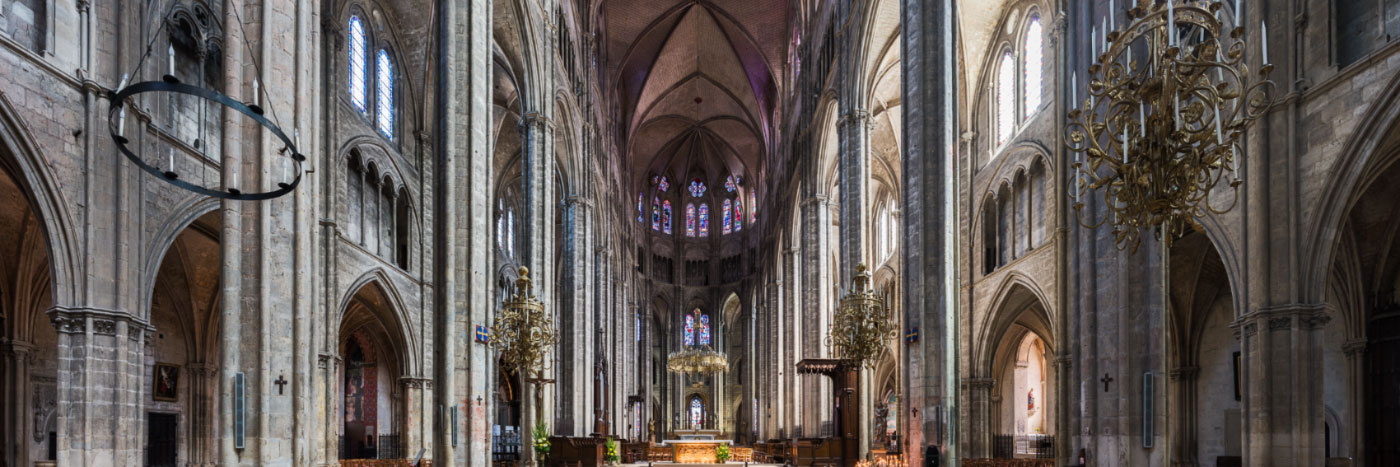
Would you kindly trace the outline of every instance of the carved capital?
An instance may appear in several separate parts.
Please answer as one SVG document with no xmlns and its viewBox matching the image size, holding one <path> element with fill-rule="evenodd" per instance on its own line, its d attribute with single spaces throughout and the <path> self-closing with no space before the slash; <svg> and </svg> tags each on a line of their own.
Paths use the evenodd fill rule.
<svg viewBox="0 0 1400 467">
<path fill-rule="evenodd" d="M 1258 326 L 1258 322 L 1251 322 L 1245 324 L 1243 328 L 1245 337 L 1252 337 L 1257 334 Z"/>
<path fill-rule="evenodd" d="M 1299 317 L 1299 327 L 1302 329 L 1318 329 L 1330 322 L 1331 316 L 1324 312 L 1317 312 L 1310 315 L 1304 315 Z"/>
<path fill-rule="evenodd" d="M 55 314 L 50 317 L 51 322 L 55 328 L 59 333 L 82 334 L 86 332 L 86 320 L 79 316 L 61 315 Z"/>
<path fill-rule="evenodd" d="M 1267 322 L 1269 331 L 1277 331 L 1290 329 L 1292 324 L 1292 318 L 1287 316 L 1280 317 L 1275 317 L 1269 318 Z"/>
<path fill-rule="evenodd" d="M 322 353 L 318 354 L 317 367 L 321 369 L 325 369 L 328 368 L 330 360 L 334 357 L 329 354 Z"/>
<path fill-rule="evenodd" d="M 93 330 L 94 334 L 103 335 L 116 335 L 116 322 L 108 319 L 93 319 Z"/>
<path fill-rule="evenodd" d="M 1342 347 L 1343 352 L 1349 357 L 1354 357 L 1363 354 L 1367 346 L 1367 341 L 1363 339 L 1358 339 L 1349 341 L 1343 344 Z"/>
<path fill-rule="evenodd" d="M 537 126 L 543 127 L 553 130 L 555 127 L 555 122 L 551 119 L 537 112 L 528 112 L 522 117 L 521 122 L 522 126 L 532 127 Z"/>
</svg>

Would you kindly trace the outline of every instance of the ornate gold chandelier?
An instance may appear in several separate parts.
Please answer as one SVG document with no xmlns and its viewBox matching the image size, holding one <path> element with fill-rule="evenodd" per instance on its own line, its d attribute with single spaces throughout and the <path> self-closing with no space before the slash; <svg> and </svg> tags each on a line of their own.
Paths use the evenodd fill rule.
<svg viewBox="0 0 1400 467">
<path fill-rule="evenodd" d="M 546 315 L 544 305 L 531 294 L 531 281 L 526 267 L 520 267 L 515 294 L 506 300 L 492 327 L 495 336 L 491 344 L 500 350 L 504 366 L 508 369 L 538 375 L 542 373 L 548 360 L 545 356 L 558 339 L 551 318 Z"/>
<path fill-rule="evenodd" d="M 865 264 L 861 263 L 857 266 L 852 288 L 841 300 L 826 339 L 826 344 L 834 349 L 837 355 L 843 358 L 860 362 L 871 369 L 888 350 L 887 341 L 897 337 L 898 329 L 890 310 L 886 305 L 886 297 L 875 294 L 870 285 L 870 275 Z"/>
<path fill-rule="evenodd" d="M 1160 226 L 1165 241 L 1189 226 L 1199 229 L 1198 217 L 1230 211 L 1237 201 L 1240 148 L 1245 129 L 1272 105 L 1273 82 L 1266 80 L 1273 67 L 1267 63 L 1267 42 L 1263 40 L 1262 67 L 1253 74 L 1246 63 L 1245 28 L 1225 28 L 1221 2 L 1155 2 L 1144 0 L 1128 11 L 1128 28 L 1117 32 L 1105 18 L 1104 35 L 1093 34 L 1094 61 L 1089 68 L 1088 95 L 1082 108 L 1071 109 L 1066 127 L 1067 147 L 1075 153 L 1073 205 L 1081 224 L 1092 229 L 1111 221 L 1117 246 L 1135 251 L 1141 240 L 1141 229 Z M 1083 192 L 1101 190 L 1108 213 L 1100 220 L 1085 220 Z M 1211 201 L 1220 181 L 1226 180 L 1232 196 L 1225 206 Z M 1072 102 L 1077 107 L 1077 74 L 1071 78 Z"/>
<path fill-rule="evenodd" d="M 713 350 L 708 346 L 692 346 L 677 352 L 673 352 L 668 355 L 667 364 L 668 371 L 690 375 L 701 375 L 721 373 L 728 370 L 727 357 L 722 353 Z"/>
</svg>

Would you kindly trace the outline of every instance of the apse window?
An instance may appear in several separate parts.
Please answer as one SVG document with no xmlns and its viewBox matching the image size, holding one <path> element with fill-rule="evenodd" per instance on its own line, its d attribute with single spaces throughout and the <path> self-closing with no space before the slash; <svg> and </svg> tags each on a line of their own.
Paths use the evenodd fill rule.
<svg viewBox="0 0 1400 467">
<path fill-rule="evenodd" d="M 694 237 L 696 234 L 696 210 L 694 204 L 687 204 L 686 209 L 686 237 Z"/>
</svg>

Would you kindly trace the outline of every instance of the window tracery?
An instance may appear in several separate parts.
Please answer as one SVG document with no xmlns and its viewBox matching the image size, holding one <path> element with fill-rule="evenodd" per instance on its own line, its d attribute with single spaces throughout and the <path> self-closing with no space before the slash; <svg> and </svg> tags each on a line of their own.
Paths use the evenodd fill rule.
<svg viewBox="0 0 1400 467">
<path fill-rule="evenodd" d="M 726 198 L 723 203 L 722 218 L 723 219 L 722 234 L 728 234 L 732 233 L 732 201 Z"/>
<path fill-rule="evenodd" d="M 702 237 L 708 236 L 708 227 L 709 211 L 708 206 L 705 202 L 699 205 L 697 216 L 698 216 L 698 235 Z"/>
<path fill-rule="evenodd" d="M 1007 50 L 1002 57 L 999 64 L 996 95 L 996 124 L 997 146 L 1004 144 L 1010 139 L 1015 125 L 1016 112 L 1015 91 L 1016 82 L 1015 65 L 1011 52 Z"/>
<path fill-rule="evenodd" d="M 696 234 L 696 210 L 693 203 L 688 203 L 686 207 L 686 233 L 687 237 L 694 237 Z"/>
</svg>

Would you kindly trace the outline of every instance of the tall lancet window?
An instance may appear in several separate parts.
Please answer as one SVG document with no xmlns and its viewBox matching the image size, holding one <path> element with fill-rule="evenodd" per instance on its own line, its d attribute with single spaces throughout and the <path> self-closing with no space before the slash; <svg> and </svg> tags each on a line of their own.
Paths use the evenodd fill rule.
<svg viewBox="0 0 1400 467">
<path fill-rule="evenodd" d="M 732 200 L 726 199 L 723 203 L 722 217 L 723 221 L 722 234 L 729 234 L 733 231 L 732 226 Z"/>
<path fill-rule="evenodd" d="M 742 197 L 741 197 L 734 200 L 733 217 L 734 215 L 734 229 L 736 232 L 742 230 L 743 224 L 743 220 Z"/>
<path fill-rule="evenodd" d="M 1024 63 L 1023 75 L 1024 81 L 1023 87 L 1024 99 L 1024 119 L 1028 119 L 1041 106 L 1043 55 L 1043 41 L 1042 26 L 1038 17 L 1033 17 L 1027 27 L 1023 53 Z"/>
<path fill-rule="evenodd" d="M 685 315 L 685 322 L 683 332 L 683 345 L 687 347 L 693 346 L 695 343 L 695 319 L 693 315 Z"/>
<path fill-rule="evenodd" d="M 699 396 L 697 395 L 691 397 L 689 407 L 689 413 L 690 423 L 693 429 L 697 429 L 701 428 L 704 420 L 704 410 L 703 403 Z"/>
<path fill-rule="evenodd" d="M 639 193 L 637 205 L 637 222 L 644 222 L 644 193 Z"/>
<path fill-rule="evenodd" d="M 996 125 L 997 145 L 1005 144 L 1010 138 L 1016 121 L 1016 113 L 1015 90 L 1016 82 L 1015 63 L 1009 50 L 1003 56 L 999 64 L 996 98 Z"/>
<path fill-rule="evenodd" d="M 663 231 L 666 234 L 672 234 L 672 209 L 670 201 L 666 199 L 663 203 L 662 217 Z"/>
<path fill-rule="evenodd" d="M 377 99 L 376 103 L 377 117 L 377 128 L 384 136 L 391 139 L 395 138 L 394 125 L 395 120 L 394 95 L 394 68 L 387 50 L 381 49 L 378 54 L 377 61 L 377 73 L 376 77 L 377 87 Z"/>
<path fill-rule="evenodd" d="M 698 218 L 698 228 L 697 226 L 698 234 L 696 235 L 703 237 L 708 236 L 708 227 L 709 213 L 708 206 L 705 202 L 699 205 L 697 214 Z"/>
<path fill-rule="evenodd" d="M 696 210 L 693 202 L 686 205 L 686 235 L 689 237 L 694 237 L 696 233 Z"/>
<path fill-rule="evenodd" d="M 366 112 L 366 94 L 367 64 L 366 49 L 367 39 L 363 22 L 358 16 L 350 16 L 348 31 L 349 75 L 348 89 L 351 103 L 361 112 Z"/>
<path fill-rule="evenodd" d="M 701 314 L 699 319 L 698 344 L 702 346 L 707 346 L 711 345 L 711 335 L 709 323 L 709 319 L 707 314 Z M 696 309 L 696 313 L 700 312 Z"/>
<path fill-rule="evenodd" d="M 660 230 L 661 224 L 661 214 L 660 201 L 658 197 L 654 196 L 652 206 L 652 230 Z"/>
</svg>

